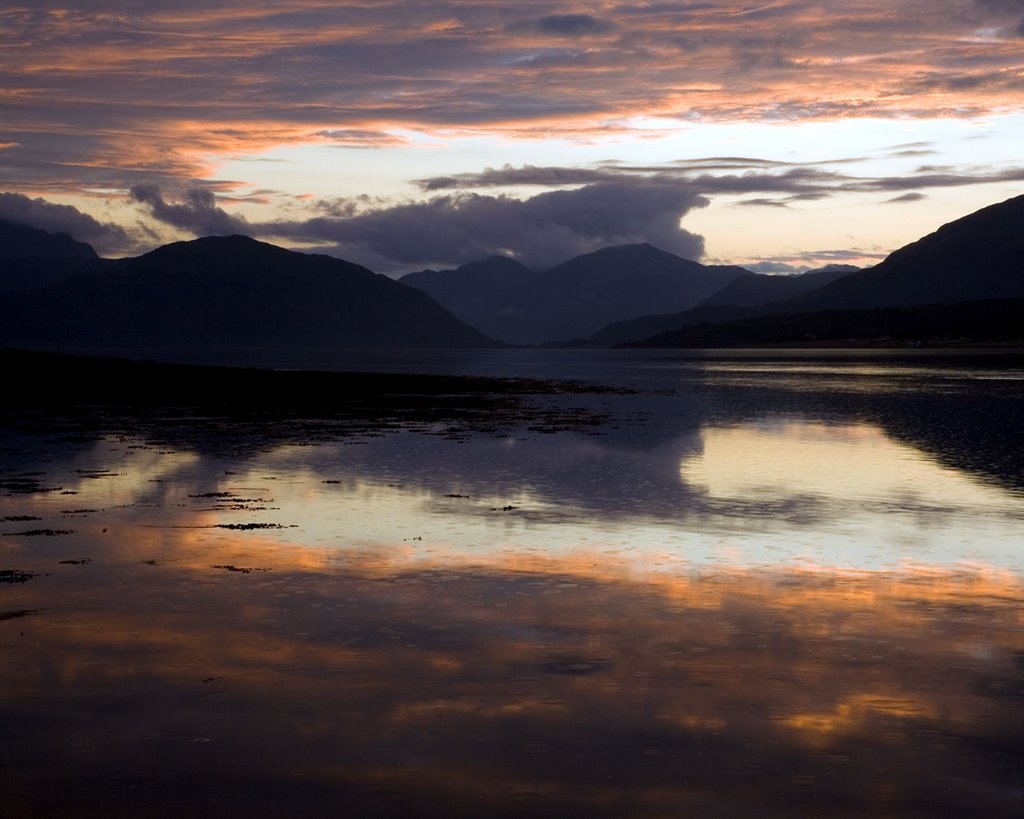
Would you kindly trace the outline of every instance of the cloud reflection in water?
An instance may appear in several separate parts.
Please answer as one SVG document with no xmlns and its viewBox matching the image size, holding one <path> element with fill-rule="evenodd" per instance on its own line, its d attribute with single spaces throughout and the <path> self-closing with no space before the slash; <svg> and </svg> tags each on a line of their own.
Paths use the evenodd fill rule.
<svg viewBox="0 0 1024 819">
<path fill-rule="evenodd" d="M 1018 816 L 1024 799 L 1024 580 L 1015 544 L 1024 538 L 1019 495 L 959 472 L 867 420 L 777 413 L 700 423 L 598 436 L 572 433 L 446 438 L 402 433 L 228 456 L 150 445 L 122 434 L 85 444 L 58 442 L 25 455 L 17 474 L 47 490 L 0 497 L 2 568 L 21 572 L 0 585 L 0 754 L 9 815 L 258 816 L 318 815 L 571 816 L 759 815 L 788 816 Z M 71 535 L 17 536 L 28 513 L 38 529 L 75 530 Z"/>
</svg>

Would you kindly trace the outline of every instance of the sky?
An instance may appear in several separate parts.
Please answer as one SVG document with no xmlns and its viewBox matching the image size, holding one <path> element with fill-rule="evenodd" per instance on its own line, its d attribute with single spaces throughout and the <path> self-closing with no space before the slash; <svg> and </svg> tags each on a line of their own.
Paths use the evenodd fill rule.
<svg viewBox="0 0 1024 819">
<path fill-rule="evenodd" d="M 289 247 L 339 256 L 391 275 L 505 253 L 538 270 L 605 246 L 644 241 L 687 258 L 782 273 L 839 263 L 868 265 L 951 220 L 1024 191 L 1024 0 L 884 0 L 579 3 L 538 0 L 278 0 L 274 2 L 187 0 L 0 1 L 0 218 L 70 234 L 110 257 L 137 255 L 169 241 L 237 232 Z"/>
</svg>

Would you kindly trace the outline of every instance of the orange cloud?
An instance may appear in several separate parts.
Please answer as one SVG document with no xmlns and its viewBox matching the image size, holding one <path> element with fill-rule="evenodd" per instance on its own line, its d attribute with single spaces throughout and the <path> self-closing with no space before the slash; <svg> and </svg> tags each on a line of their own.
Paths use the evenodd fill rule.
<svg viewBox="0 0 1024 819">
<path fill-rule="evenodd" d="M 14 157 L 25 164 L 23 185 L 59 182 L 58 168 L 66 168 L 66 185 L 100 167 L 115 178 L 145 172 L 159 181 L 207 177 L 223 155 L 309 141 L 319 133 L 362 134 L 367 144 L 386 144 L 395 128 L 441 133 L 451 129 L 533 138 L 559 135 L 585 139 L 639 116 L 788 121 L 872 116 L 957 117 L 1020 107 L 1024 78 L 1018 17 L 1011 4 L 908 1 L 897 7 L 875 0 L 835 9 L 819 5 L 722 3 L 702 6 L 600 6 L 583 15 L 551 2 L 511 8 L 487 2 L 424 4 L 400 2 L 337 5 L 297 0 L 265 7 L 142 4 L 131 19 L 100 4 L 93 12 L 8 10 L 2 13 L 8 57 L 0 59 L 5 115 L 0 142 L 39 146 L 35 135 L 47 134 L 49 147 Z"/>
</svg>

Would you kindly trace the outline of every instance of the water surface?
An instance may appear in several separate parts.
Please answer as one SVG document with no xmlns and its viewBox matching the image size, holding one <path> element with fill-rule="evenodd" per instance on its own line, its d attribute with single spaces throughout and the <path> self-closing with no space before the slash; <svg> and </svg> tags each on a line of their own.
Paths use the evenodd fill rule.
<svg viewBox="0 0 1024 819">
<path fill-rule="evenodd" d="M 486 429 L 444 424 L 396 431 L 336 430 L 312 443 L 281 445 L 244 434 L 223 441 L 169 429 L 159 437 L 122 427 L 97 436 L 8 427 L 3 439 L 0 503 L 0 778 L 15 816 L 280 816 L 341 814 L 373 816 L 1019 816 L 1024 809 L 1024 475 L 1021 470 L 1022 372 L 1020 357 L 797 353 L 784 356 L 510 351 L 412 359 L 368 359 L 367 367 L 581 379 L 629 387 L 632 392 L 538 396 L 538 405 L 585 409 L 604 422 L 557 429 L 523 420 Z M 326 366 L 295 356 L 290 366 Z"/>
</svg>

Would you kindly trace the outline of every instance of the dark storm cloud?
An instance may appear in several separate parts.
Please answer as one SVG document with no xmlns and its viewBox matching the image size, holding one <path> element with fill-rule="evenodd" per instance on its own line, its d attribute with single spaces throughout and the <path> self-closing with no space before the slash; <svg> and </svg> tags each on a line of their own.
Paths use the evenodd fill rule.
<svg viewBox="0 0 1024 819">
<path fill-rule="evenodd" d="M 705 206 L 708 201 L 683 183 L 653 179 L 621 179 L 594 183 L 572 190 L 552 190 L 524 199 L 460 191 L 419 202 L 388 204 L 367 196 L 311 203 L 321 215 L 296 221 L 249 222 L 222 209 L 213 191 L 195 188 L 186 191 L 182 202 L 168 202 L 157 184 L 133 186 L 131 194 L 159 222 L 200 235 L 236 233 L 301 242 L 380 270 L 393 270 L 400 266 L 453 265 L 497 254 L 512 255 L 532 267 L 543 269 L 582 253 L 610 245 L 645 242 L 692 259 L 703 255 L 703 238 L 680 227 L 680 219 L 692 209 Z"/>
<path fill-rule="evenodd" d="M 77 240 L 90 243 L 100 255 L 112 255 L 120 253 L 132 244 L 132 239 L 124 228 L 114 224 L 102 222 L 72 206 L 52 203 L 40 198 L 30 198 L 19 193 L 3 192 L 0 196 L 0 219 L 41 229 L 54 233 L 67 233 Z"/>
<path fill-rule="evenodd" d="M 587 14 L 553 14 L 537 20 L 534 27 L 539 32 L 561 36 L 576 36 L 605 33 L 616 28 L 613 24 Z"/>
<path fill-rule="evenodd" d="M 336 244 L 340 255 L 366 253 L 410 266 L 435 263 L 456 264 L 495 254 L 511 254 L 528 266 L 543 269 L 572 257 L 610 245 L 644 242 L 691 259 L 703 256 L 703 238 L 681 228 L 680 219 L 691 209 L 705 206 L 708 201 L 684 185 L 648 180 L 597 182 L 575 190 L 549 191 L 524 200 L 465 192 L 436 197 L 427 201 L 366 210 L 346 218 L 316 218 L 302 222 L 259 226 L 263 233 Z"/>
<path fill-rule="evenodd" d="M 159 221 L 199 235 L 237 233 L 304 243 L 382 271 L 439 265 L 454 265 L 496 254 L 512 255 L 535 269 L 549 267 L 575 255 L 610 245 L 645 242 L 687 258 L 702 258 L 703 238 L 680 227 L 680 220 L 693 208 L 705 206 L 711 197 L 738 197 L 735 206 L 784 208 L 798 202 L 817 201 L 848 192 L 896 194 L 890 202 L 917 202 L 927 189 L 1024 180 L 1024 169 L 977 169 L 972 173 L 926 165 L 906 177 L 856 177 L 825 168 L 748 158 L 715 158 L 641 167 L 609 162 L 594 168 L 510 166 L 468 174 L 419 180 L 418 185 L 427 192 L 445 191 L 425 201 L 395 203 L 367 196 L 313 201 L 308 206 L 314 214 L 308 218 L 251 223 L 224 210 L 211 190 L 190 188 L 180 202 L 168 202 L 157 185 L 133 186 L 132 195 Z M 504 193 L 484 194 L 474 189 L 531 186 L 549 189 L 525 199 Z M 731 173 L 707 173 L 708 167 L 727 167 Z M 842 164 L 842 159 L 824 165 Z"/>
<path fill-rule="evenodd" d="M 132 187 L 130 191 L 132 197 L 135 201 L 149 206 L 150 215 L 156 220 L 199 235 L 217 235 L 246 234 L 251 233 L 251 228 L 245 220 L 231 215 L 217 206 L 215 192 L 202 188 L 191 188 L 184 193 L 185 201 L 177 204 L 167 203 L 159 185 L 153 184 L 140 184 Z"/>
</svg>

